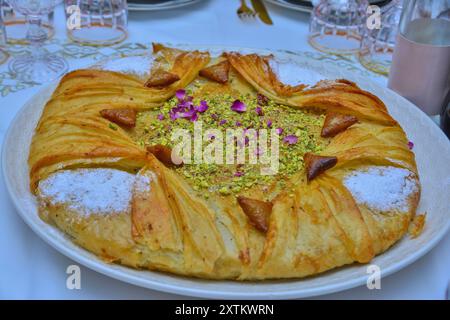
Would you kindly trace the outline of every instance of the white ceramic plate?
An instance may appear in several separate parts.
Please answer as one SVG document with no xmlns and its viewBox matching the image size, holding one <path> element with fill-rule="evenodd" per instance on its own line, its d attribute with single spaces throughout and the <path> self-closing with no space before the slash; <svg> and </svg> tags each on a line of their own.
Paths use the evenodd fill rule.
<svg viewBox="0 0 450 320">
<path fill-rule="evenodd" d="M 313 1 L 311 0 L 300 0 L 296 1 L 280 0 L 264 0 L 272 4 L 283 7 L 289 9 L 303 12 L 310 13 L 313 9 Z M 369 0 L 369 3 L 375 5 L 383 5 L 390 1 L 388 0 Z"/>
<path fill-rule="evenodd" d="M 57 229 L 45 223 L 38 217 L 36 200 L 29 190 L 29 181 L 27 161 L 29 147 L 33 132 L 45 103 L 50 96 L 56 84 L 51 84 L 29 100 L 18 113 L 9 128 L 4 141 L 2 158 L 3 172 L 7 188 L 20 215 L 34 232 L 60 252 L 83 265 L 111 277 L 143 287 L 177 294 L 210 298 L 245 298 L 249 299 L 296 298 L 325 294 L 363 285 L 367 282 L 367 265 L 352 265 L 336 269 L 317 276 L 295 280 L 252 282 L 215 281 L 195 279 L 156 272 L 135 270 L 123 266 L 107 264 L 92 254 L 74 244 L 68 237 Z M 277 51 L 274 56 L 282 63 L 292 63 L 303 71 L 298 74 L 303 78 L 313 80 L 318 74 L 325 78 L 345 78 L 357 82 L 359 86 L 375 94 L 385 102 L 394 118 L 397 119 L 415 145 L 414 149 L 422 185 L 422 196 L 418 211 L 428 213 L 426 225 L 422 235 L 416 239 L 411 239 L 407 236 L 385 253 L 373 259 L 372 263 L 381 267 L 382 276 L 386 276 L 403 268 L 416 260 L 433 248 L 449 229 L 450 223 L 449 191 L 450 187 L 450 144 L 447 138 L 433 122 L 430 118 L 409 102 L 388 89 L 380 87 L 373 82 L 358 75 L 338 68 L 333 64 L 310 59 L 303 55 Z M 214 55 L 224 50 L 252 51 L 262 54 L 269 54 L 268 50 L 257 50 L 237 48 L 222 48 L 207 46 L 186 46 L 190 49 L 209 49 Z"/>
<path fill-rule="evenodd" d="M 200 1 L 202 0 L 168 0 L 163 2 L 157 3 L 145 3 L 128 1 L 128 10 L 133 11 L 155 11 L 162 10 L 175 9 L 194 4 Z"/>
<path fill-rule="evenodd" d="M 312 11 L 313 7 L 311 3 L 311 1 L 302 1 L 298 3 L 294 3 L 283 0 L 264 0 L 272 4 L 293 10 L 298 11 L 309 13 Z"/>
</svg>

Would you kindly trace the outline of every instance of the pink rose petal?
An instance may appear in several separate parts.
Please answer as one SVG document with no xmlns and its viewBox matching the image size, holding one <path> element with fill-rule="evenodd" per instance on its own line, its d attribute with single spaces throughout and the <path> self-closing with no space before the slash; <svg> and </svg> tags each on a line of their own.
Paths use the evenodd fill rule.
<svg viewBox="0 0 450 320">
<path fill-rule="evenodd" d="M 200 105 L 196 107 L 196 111 L 200 112 L 201 113 L 205 112 L 209 107 L 206 101 L 202 100 L 200 103 Z"/>
<path fill-rule="evenodd" d="M 283 133 L 283 129 L 279 127 L 280 128 L 276 128 L 276 132 L 279 136 L 280 135 Z"/>
<path fill-rule="evenodd" d="M 259 93 L 258 92 L 257 97 L 258 104 L 263 106 L 267 105 L 267 104 L 269 100 L 267 97 Z"/>
<path fill-rule="evenodd" d="M 232 110 L 236 112 L 240 112 L 239 113 L 247 111 L 246 110 L 246 106 L 242 101 L 238 100 L 237 100 L 235 101 L 234 101 L 231 107 L 231 111 Z"/>
<path fill-rule="evenodd" d="M 182 100 L 185 99 L 186 93 L 186 91 L 182 89 L 180 89 L 176 91 L 175 94 L 175 95 L 178 100 Z"/>
<path fill-rule="evenodd" d="M 298 141 L 298 137 L 294 135 L 290 135 L 286 136 L 283 140 L 283 142 L 284 142 L 290 145 L 292 144 L 296 144 Z"/>
<path fill-rule="evenodd" d="M 173 120 L 173 121 L 179 118 L 180 117 L 179 113 L 171 111 L 169 114 L 171 120 Z"/>
<path fill-rule="evenodd" d="M 255 112 L 256 112 L 258 116 L 260 116 L 264 115 L 264 114 L 261 107 L 257 106 L 259 107 L 256 107 Z"/>
<path fill-rule="evenodd" d="M 198 113 L 196 112 L 194 112 L 190 118 L 190 121 L 194 122 L 198 120 Z"/>
</svg>

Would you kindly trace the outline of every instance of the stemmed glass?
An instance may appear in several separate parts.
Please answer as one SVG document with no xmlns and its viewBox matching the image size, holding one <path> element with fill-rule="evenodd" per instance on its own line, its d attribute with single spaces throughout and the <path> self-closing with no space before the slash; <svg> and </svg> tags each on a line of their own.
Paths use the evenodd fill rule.
<svg viewBox="0 0 450 320">
<path fill-rule="evenodd" d="M 47 15 L 53 11 L 55 6 L 62 2 L 62 0 L 7 0 L 13 9 L 27 18 L 28 26 L 27 39 L 31 46 L 31 53 L 15 57 L 9 64 L 9 70 L 19 78 L 29 82 L 42 83 L 47 82 L 55 79 L 67 71 L 68 67 L 67 63 L 65 59 L 54 54 L 49 53 L 42 48 L 42 44 L 47 38 L 47 33 L 42 26 L 42 19 L 43 15 Z"/>
</svg>

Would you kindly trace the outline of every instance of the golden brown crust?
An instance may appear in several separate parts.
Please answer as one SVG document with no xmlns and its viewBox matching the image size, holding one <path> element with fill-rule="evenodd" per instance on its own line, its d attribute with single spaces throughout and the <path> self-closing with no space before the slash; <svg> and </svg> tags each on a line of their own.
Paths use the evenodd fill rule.
<svg viewBox="0 0 450 320">
<path fill-rule="evenodd" d="M 109 120 L 119 125 L 124 126 L 130 128 L 135 127 L 136 123 L 136 110 L 135 110 L 128 108 L 124 108 L 120 109 L 104 109 L 100 111 L 100 115 L 104 118 Z"/>
<path fill-rule="evenodd" d="M 172 167 L 182 165 L 182 159 L 175 157 L 172 153 L 172 149 L 169 147 L 162 145 L 156 145 L 152 146 L 149 146 L 146 148 L 148 152 L 153 154 L 158 160 L 166 166 L 168 167 Z"/>
<path fill-rule="evenodd" d="M 304 156 L 304 158 L 306 169 L 307 180 L 310 181 L 317 177 L 319 175 L 323 173 L 327 170 L 330 169 L 336 165 L 338 160 L 337 157 L 331 156 L 322 156 L 314 154 L 308 152 Z"/>
<path fill-rule="evenodd" d="M 180 80 L 179 76 L 173 73 L 163 70 L 160 69 L 153 71 L 149 79 L 145 82 L 144 86 L 149 87 L 165 87 L 170 85 Z"/>
<path fill-rule="evenodd" d="M 288 190 L 282 190 L 268 205 L 258 206 L 263 199 L 257 196 L 236 199 L 232 196 L 212 196 L 208 199 L 201 198 L 176 171 L 164 165 L 164 159 L 136 144 L 122 128 L 110 129 L 108 121 L 100 116 L 100 111 L 106 109 L 128 108 L 134 110 L 156 109 L 179 89 L 187 86 L 209 62 L 209 54 L 196 51 L 189 52 L 154 44 L 155 66 L 178 75 L 181 79 L 163 88 L 146 88 L 141 80 L 120 73 L 95 70 L 79 70 L 64 76 L 44 110 L 32 141 L 29 159 L 31 188 L 35 193 L 38 182 L 57 170 L 85 167 L 108 167 L 137 172 L 136 181 L 142 178 L 150 180 L 150 191 L 135 184 L 130 211 L 115 215 L 81 217 L 67 208 L 47 204 L 40 207 L 42 217 L 72 236 L 77 243 L 107 260 L 130 266 L 204 278 L 250 280 L 303 277 L 355 262 L 364 263 L 386 250 L 406 233 L 419 201 L 420 187 L 414 155 L 408 148 L 406 135 L 396 121 L 390 116 L 381 100 L 346 80 L 322 81 L 313 87 L 284 85 L 279 81 L 268 65 L 271 57 L 230 53 L 225 55 L 231 66 L 230 72 L 242 88 L 255 90 L 275 101 L 296 108 L 317 107 L 325 111 L 358 117 L 358 121 L 331 138 L 330 144 L 314 157 L 329 157 L 338 160 L 334 167 L 324 166 L 320 161 L 296 175 Z M 343 182 L 348 173 L 366 169 L 372 166 L 389 166 L 409 170 L 418 190 L 409 195 L 407 209 L 382 212 L 357 202 Z M 311 175 L 309 181 L 301 179 L 308 171 Z"/>
<path fill-rule="evenodd" d="M 328 112 L 325 119 L 321 134 L 322 137 L 334 137 L 339 133 L 345 130 L 357 122 L 359 120 L 355 116 L 349 115 L 340 114 L 332 112 Z"/>
<path fill-rule="evenodd" d="M 200 70 L 199 75 L 206 78 L 216 82 L 224 84 L 228 82 L 228 79 L 230 67 L 228 60 L 226 60 L 219 63 Z"/>
<path fill-rule="evenodd" d="M 238 196 L 237 200 L 242 209 L 247 216 L 251 225 L 252 225 L 258 230 L 264 233 L 268 231 L 268 223 L 272 209 L 272 203 L 264 201 L 253 199 L 248 198 L 243 196 Z"/>
</svg>

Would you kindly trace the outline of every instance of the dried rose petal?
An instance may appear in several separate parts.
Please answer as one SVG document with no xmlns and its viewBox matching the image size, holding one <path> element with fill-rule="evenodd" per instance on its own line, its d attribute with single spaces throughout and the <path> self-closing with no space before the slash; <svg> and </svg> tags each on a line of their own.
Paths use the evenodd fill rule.
<svg viewBox="0 0 450 320">
<path fill-rule="evenodd" d="M 191 118 L 195 115 L 193 114 L 197 114 L 196 110 L 192 109 L 191 109 L 185 112 L 181 113 L 180 112 L 180 117 L 183 118 Z"/>
<path fill-rule="evenodd" d="M 244 173 L 240 171 L 238 171 L 234 173 L 235 178 L 236 177 L 240 177 L 244 175 Z"/>
<path fill-rule="evenodd" d="M 261 107 L 257 106 L 259 107 L 256 107 L 255 112 L 256 112 L 258 116 L 263 116 L 264 114 Z"/>
<path fill-rule="evenodd" d="M 223 119 L 225 120 L 221 120 L 219 123 L 219 125 L 223 125 L 228 122 L 226 121 L 228 120 Z"/>
<path fill-rule="evenodd" d="M 201 102 L 200 100 L 200 105 L 196 107 L 196 111 L 200 112 L 201 113 L 205 112 L 209 107 L 206 101 L 202 100 Z"/>
<path fill-rule="evenodd" d="M 218 115 L 216 114 L 211 114 L 211 117 L 215 120 L 219 119 L 218 118 Z"/>
<path fill-rule="evenodd" d="M 163 114 L 158 114 L 157 119 L 161 121 L 165 119 L 163 118 L 165 118 Z"/>
<path fill-rule="evenodd" d="M 184 101 L 180 102 L 177 106 L 179 108 L 179 112 L 186 111 L 186 110 L 191 108 L 193 107 L 193 103 L 190 101 Z"/>
<path fill-rule="evenodd" d="M 283 129 L 279 127 L 280 128 L 276 128 L 276 132 L 279 136 L 280 135 L 283 133 Z"/>
<path fill-rule="evenodd" d="M 185 99 L 186 93 L 186 91 L 182 89 L 180 89 L 176 91 L 175 94 L 175 95 L 178 100 L 182 100 Z"/>
<path fill-rule="evenodd" d="M 269 119 L 267 122 L 267 126 L 269 129 L 272 125 L 272 121 Z"/>
<path fill-rule="evenodd" d="M 179 118 L 180 116 L 181 115 L 177 112 L 173 110 L 176 108 L 172 109 L 169 113 L 170 118 L 171 120 L 175 120 Z"/>
<path fill-rule="evenodd" d="M 194 112 L 190 118 L 190 121 L 194 122 L 198 120 L 198 113 L 196 112 Z"/>
<path fill-rule="evenodd" d="M 236 112 L 245 112 L 246 110 L 246 106 L 242 101 L 238 100 L 237 100 L 235 101 L 234 101 L 231 107 L 231 111 L 232 110 Z"/>
<path fill-rule="evenodd" d="M 290 135 L 286 136 L 283 140 L 283 142 L 290 144 L 288 145 L 295 144 L 298 142 L 298 137 L 294 135 Z"/>
<path fill-rule="evenodd" d="M 408 143 L 408 147 L 411 151 L 414 147 L 414 143 L 411 141 L 409 141 Z"/>
<path fill-rule="evenodd" d="M 263 106 L 267 105 L 267 104 L 269 100 L 267 97 L 259 93 L 258 92 L 257 97 L 258 104 Z"/>
<path fill-rule="evenodd" d="M 242 123 L 240 121 L 236 121 L 235 125 L 239 127 L 240 126 L 242 126 Z"/>
</svg>

